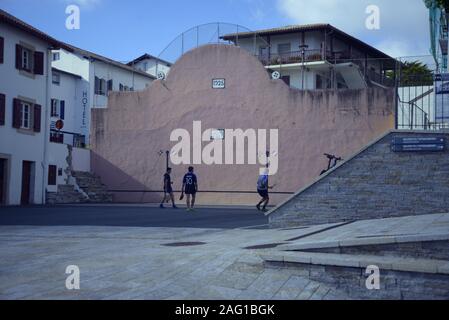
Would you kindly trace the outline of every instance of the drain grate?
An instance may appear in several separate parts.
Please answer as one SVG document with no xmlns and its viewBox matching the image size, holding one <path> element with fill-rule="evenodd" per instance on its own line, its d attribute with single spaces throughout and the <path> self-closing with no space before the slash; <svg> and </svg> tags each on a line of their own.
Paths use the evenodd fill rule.
<svg viewBox="0 0 449 320">
<path fill-rule="evenodd" d="M 178 247 L 195 246 L 204 245 L 207 243 L 201 242 L 174 242 L 176 243 L 172 243 L 162 244 L 162 246 L 173 247 Z"/>
<path fill-rule="evenodd" d="M 274 243 L 270 244 L 266 244 L 253 246 L 246 247 L 242 249 L 254 250 L 265 249 L 275 248 L 280 245 L 282 245 L 285 243 Z"/>
</svg>

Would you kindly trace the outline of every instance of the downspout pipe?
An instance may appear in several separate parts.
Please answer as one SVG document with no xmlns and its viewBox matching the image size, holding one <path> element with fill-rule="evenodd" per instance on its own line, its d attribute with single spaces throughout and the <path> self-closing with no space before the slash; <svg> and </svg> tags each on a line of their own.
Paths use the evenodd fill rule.
<svg viewBox="0 0 449 320">
<path fill-rule="evenodd" d="M 52 76 L 51 78 L 52 67 L 51 69 L 52 59 L 51 59 L 53 47 L 49 47 L 47 50 L 47 62 L 46 83 L 45 106 L 43 114 L 45 118 L 43 124 L 44 122 L 44 140 L 43 151 L 42 174 L 43 172 L 42 181 L 42 204 L 45 205 L 46 203 L 46 175 L 48 168 L 48 160 L 49 138 L 50 140 L 49 131 L 50 133 L 49 126 L 49 120 L 50 116 L 49 111 L 49 107 L 51 104 L 51 82 Z"/>
</svg>

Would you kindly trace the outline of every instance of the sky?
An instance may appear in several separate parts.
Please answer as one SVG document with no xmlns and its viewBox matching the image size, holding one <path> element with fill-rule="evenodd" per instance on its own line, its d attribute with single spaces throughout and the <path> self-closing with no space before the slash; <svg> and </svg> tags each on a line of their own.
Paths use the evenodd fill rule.
<svg viewBox="0 0 449 320">
<path fill-rule="evenodd" d="M 251 30 L 255 30 L 295 24 L 318 23 L 329 23 L 381 50 L 394 57 L 430 55 L 428 12 L 422 0 L 219 0 L 30 0 L 0 0 L 0 8 L 58 39 L 76 46 L 122 62 L 127 62 L 145 53 L 158 56 L 170 42 L 183 32 L 195 26 L 212 22 L 224 22 L 241 25 Z M 70 30 L 66 29 L 66 7 L 71 4 L 76 4 L 80 9 L 80 30 Z M 370 5 L 378 5 L 380 22 L 378 30 L 369 30 L 364 23 L 369 15 L 365 9 Z"/>
</svg>

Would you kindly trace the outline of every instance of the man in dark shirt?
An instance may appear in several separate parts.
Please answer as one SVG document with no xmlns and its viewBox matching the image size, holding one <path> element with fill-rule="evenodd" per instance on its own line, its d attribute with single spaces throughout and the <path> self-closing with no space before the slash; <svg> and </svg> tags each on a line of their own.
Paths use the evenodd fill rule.
<svg viewBox="0 0 449 320">
<path fill-rule="evenodd" d="M 183 196 L 185 192 L 186 195 L 187 211 L 194 211 L 194 207 L 196 196 L 196 194 L 198 190 L 197 178 L 195 174 L 192 172 L 194 172 L 194 168 L 189 166 L 188 173 L 184 175 L 182 189 L 182 194 L 181 199 Z"/>
<path fill-rule="evenodd" d="M 257 190 L 258 194 L 263 198 L 261 200 L 256 206 L 258 210 L 267 211 L 267 209 L 266 208 L 269 202 L 269 189 L 272 189 L 276 186 L 270 186 L 268 182 L 268 170 L 265 170 L 265 172 L 259 176 L 257 183 Z M 261 208 L 262 203 L 263 204 L 263 208 L 261 210 Z"/>
<path fill-rule="evenodd" d="M 172 187 L 173 182 L 171 181 L 171 177 L 170 175 L 172 170 L 171 168 L 167 168 L 167 172 L 164 175 L 164 197 L 160 205 L 160 208 L 164 208 L 164 202 L 167 201 L 167 203 L 169 199 L 171 199 L 173 208 L 177 208 L 175 204 L 173 192 Z"/>
</svg>

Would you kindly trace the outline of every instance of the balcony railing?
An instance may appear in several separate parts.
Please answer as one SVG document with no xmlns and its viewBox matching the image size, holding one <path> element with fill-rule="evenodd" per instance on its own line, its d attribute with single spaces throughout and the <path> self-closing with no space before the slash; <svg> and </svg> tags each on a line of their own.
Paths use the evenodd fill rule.
<svg viewBox="0 0 449 320">
<path fill-rule="evenodd" d="M 263 63 L 264 66 L 268 66 L 315 62 L 322 61 L 326 61 L 331 64 L 352 63 L 358 66 L 365 77 L 367 81 L 371 81 L 386 86 L 395 86 L 395 80 L 373 70 L 365 68 L 365 57 L 356 55 L 351 55 L 350 51 L 325 52 L 320 49 L 310 49 L 302 51 L 294 51 L 283 53 L 262 54 L 258 56 L 259 60 Z"/>
</svg>

